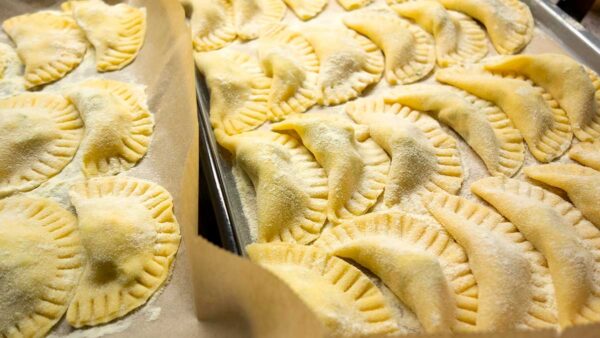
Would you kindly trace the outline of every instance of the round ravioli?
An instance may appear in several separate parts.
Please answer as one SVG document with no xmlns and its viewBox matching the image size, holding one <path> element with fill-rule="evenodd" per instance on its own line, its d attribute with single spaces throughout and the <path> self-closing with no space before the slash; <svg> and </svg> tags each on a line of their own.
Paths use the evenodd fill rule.
<svg viewBox="0 0 600 338">
<path fill-rule="evenodd" d="M 51 200 L 39 198 L 18 197 L 0 200 L 0 337 L 12 338 L 21 337 L 43 337 L 63 315 L 67 308 L 79 279 L 83 263 L 83 256 L 75 218 L 72 214 Z"/>
<path fill-rule="evenodd" d="M 111 175 L 132 168 L 146 153 L 150 143 L 154 125 L 154 118 L 147 108 L 146 103 L 146 97 L 143 87 L 112 80 L 93 79 L 79 84 L 74 88 L 70 90 L 67 96 L 76 106 L 82 115 L 86 129 L 81 147 L 83 154 L 83 171 L 86 176 Z"/>
<path fill-rule="evenodd" d="M 145 303 L 166 280 L 180 242 L 179 226 L 173 212 L 173 204 L 171 196 L 163 187 L 147 181 L 120 176 L 116 177 L 96 178 L 74 185 L 70 191 L 70 197 L 78 216 L 80 234 L 87 258 L 87 266 L 67 312 L 67 320 L 73 327 L 78 327 L 101 324 L 123 316 Z"/>
<path fill-rule="evenodd" d="M 0 196 L 8 195 L 18 191 L 27 191 L 35 188 L 62 170 L 72 159 L 79 145 L 83 131 L 83 124 L 74 106 L 61 96 L 49 94 L 35 93 L 27 93 L 0 100 Z"/>
<path fill-rule="evenodd" d="M 100 0 L 89 0 L 87 1 L 71 1 L 72 14 L 79 26 L 84 31 L 87 38 L 94 47 L 96 52 L 96 69 L 101 72 L 119 70 L 132 62 L 139 52 L 144 42 L 146 30 L 146 9 L 139 9 L 122 3 L 112 6 L 106 4 Z"/>
<path fill-rule="evenodd" d="M 477 323 L 478 311 L 478 287 L 463 249 L 446 233 L 442 230 L 424 223 L 404 213 L 395 211 L 387 211 L 364 215 L 325 231 L 314 245 L 333 255 L 351 259 L 379 276 L 395 295 L 414 311 L 426 332 L 472 331 Z"/>
<path fill-rule="evenodd" d="M 84 34 L 71 17 L 47 12 L 40 12 L 32 14 L 26 14 L 10 18 L 3 23 L 2 27 L 15 43 L 18 55 L 25 64 L 25 85 L 27 89 L 59 80 L 76 67 L 83 59 L 87 48 L 87 44 Z"/>
<path fill-rule="evenodd" d="M 331 337 L 358 337 L 371 335 L 380 337 L 399 333 L 398 327 L 393 317 L 393 309 L 387 304 L 383 295 L 370 279 L 359 270 L 348 263 L 336 257 L 331 256 L 319 249 L 311 246 L 304 246 L 285 243 L 271 243 L 267 244 L 252 244 L 246 247 L 247 252 L 251 260 L 259 264 L 276 275 L 289 285 L 298 295 L 316 314 L 330 331 Z"/>
</svg>

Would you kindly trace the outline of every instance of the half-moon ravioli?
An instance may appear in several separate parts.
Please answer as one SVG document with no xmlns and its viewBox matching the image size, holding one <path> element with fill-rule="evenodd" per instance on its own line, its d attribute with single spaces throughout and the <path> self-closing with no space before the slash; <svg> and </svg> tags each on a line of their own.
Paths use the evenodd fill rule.
<svg viewBox="0 0 600 338">
<path fill-rule="evenodd" d="M 556 310 L 552 293 L 552 281 L 544 258 L 523 236 L 516 228 L 493 210 L 460 197 L 441 193 L 436 193 L 425 196 L 425 204 L 428 210 L 466 251 L 470 265 L 478 285 L 477 329 L 486 332 L 507 331 L 517 329 L 533 329 L 552 328 L 557 326 Z"/>
<path fill-rule="evenodd" d="M 19 337 L 43 337 L 58 322 L 65 312 L 72 297 L 81 273 L 84 260 L 75 216 L 49 199 L 26 197 L 15 197 L 0 200 L 0 266 L 0 336 L 8 338 Z"/>
<path fill-rule="evenodd" d="M 343 18 L 344 25 L 366 36 L 378 46 L 383 51 L 385 58 L 385 78 L 391 84 L 404 84 L 417 81 L 427 76 L 433 70 L 435 63 L 435 47 L 432 37 L 420 28 L 399 17 L 388 9 L 370 9 L 366 8 L 352 13 Z"/>
<path fill-rule="evenodd" d="M 461 13 L 446 10 L 442 5 L 435 1 L 411 1 L 401 4 L 391 5 L 391 8 L 400 15 L 411 19 L 428 32 L 433 35 L 435 42 L 435 47 L 437 64 L 443 67 L 461 63 L 471 63 L 476 62 L 485 57 L 488 51 L 487 41 L 485 33 L 473 19 Z"/>
<path fill-rule="evenodd" d="M 30 191 L 60 172 L 72 159 L 79 145 L 83 132 L 83 123 L 74 106 L 62 96 L 42 93 L 25 93 L 0 100 L 0 196 L 6 196 L 18 191 Z"/>
<path fill-rule="evenodd" d="M 236 163 L 250 178 L 255 188 L 257 208 L 258 242 L 271 242 L 275 241 L 296 242 L 303 244 L 309 243 L 318 237 L 326 219 L 328 189 L 326 173 L 307 149 L 291 136 L 263 130 L 259 130 L 231 136 L 218 129 L 214 131 L 218 142 L 234 155 Z"/>
<path fill-rule="evenodd" d="M 574 145 L 569 152 L 569 157 L 573 160 L 578 162 L 584 165 L 600 171 L 600 141 L 593 142 L 581 142 Z"/>
<path fill-rule="evenodd" d="M 276 131 L 294 130 L 299 135 L 303 143 L 314 155 L 316 159 L 323 167 L 327 173 L 329 190 L 328 205 L 328 219 L 335 224 L 342 221 L 365 213 L 375 205 L 385 186 L 389 167 L 389 160 L 384 150 L 379 147 L 374 141 L 363 137 L 357 127 L 346 118 L 336 115 L 321 113 L 311 113 L 307 114 L 291 116 L 284 121 L 273 125 L 272 129 Z"/>
<path fill-rule="evenodd" d="M 266 121 L 268 114 L 268 99 L 270 91 L 271 81 L 262 72 L 256 61 L 247 54 L 231 50 L 223 50 L 210 52 L 196 53 L 195 58 L 196 66 L 204 76 L 210 92 L 210 121 L 214 129 L 223 129 L 226 133 L 231 135 L 254 129 Z"/>
<path fill-rule="evenodd" d="M 215 50 L 222 48 L 232 42 L 236 39 L 236 31 L 233 22 L 233 8 L 231 2 L 224 0 L 181 0 L 183 5 L 188 7 L 191 12 L 189 15 L 194 49 L 199 52 Z"/>
<path fill-rule="evenodd" d="M 295 14 L 300 19 L 305 21 L 310 19 L 314 17 L 323 11 L 329 0 L 283 0 L 287 5 Z"/>
<path fill-rule="evenodd" d="M 461 164 L 456 142 L 452 137 L 445 133 L 437 122 L 425 114 L 401 105 L 384 97 L 365 98 L 351 102 L 346 105 L 346 112 L 358 123 L 369 126 L 371 137 L 391 156 L 391 161 L 387 184 L 384 193 L 384 202 L 386 206 L 391 207 L 411 200 L 413 195 L 420 194 L 425 191 L 446 191 L 453 194 L 459 191 L 463 180 Z"/>
<path fill-rule="evenodd" d="M 146 10 L 133 7 L 123 3 L 110 6 L 99 0 L 90 0 L 86 1 L 71 1 L 72 14 L 77 23 L 85 33 L 87 40 L 95 47 L 96 63 L 96 69 L 101 72 L 119 70 L 132 62 L 138 54 L 144 42 L 146 30 Z"/>
<path fill-rule="evenodd" d="M 290 30 L 282 24 L 274 24 L 266 27 L 259 39 L 258 54 L 261 65 L 266 75 L 272 78 L 268 102 L 269 116 L 270 120 L 280 120 L 293 113 L 303 113 L 315 104 L 317 100 L 317 78 L 319 70 L 319 61 L 312 47 L 306 39 L 298 33 Z"/>
<path fill-rule="evenodd" d="M 251 244 L 245 248 L 251 260 L 259 264 L 276 275 L 289 285 L 292 290 L 313 310 L 330 332 L 332 337 L 354 337 L 372 335 L 376 336 L 389 335 L 398 333 L 398 326 L 393 317 L 393 309 L 387 304 L 383 295 L 370 279 L 359 270 L 341 259 L 329 255 L 317 248 L 310 246 L 304 246 L 285 243 L 271 243 L 267 244 Z"/>
<path fill-rule="evenodd" d="M 173 203 L 170 195 L 162 186 L 143 180 L 120 176 L 114 177 L 95 178 L 74 185 L 69 192 L 71 201 L 77 212 L 80 235 L 87 258 L 87 264 L 67 313 L 67 320 L 73 327 L 78 327 L 102 324 L 123 316 L 146 302 L 153 293 L 165 282 L 179 245 L 180 237 L 179 226 L 173 212 Z"/>
<path fill-rule="evenodd" d="M 522 137 L 519 131 L 513 127 L 512 123 L 501 109 L 490 103 L 465 92 L 448 86 L 415 84 L 399 87 L 389 92 L 384 95 L 389 102 L 395 102 L 428 113 L 457 132 L 481 158 L 492 175 L 496 176 L 501 175 L 512 176 L 522 167 L 524 160 L 524 146 Z"/>
<path fill-rule="evenodd" d="M 531 243 L 546 257 L 553 282 L 555 291 L 559 322 L 562 327 L 600 321 L 600 268 L 598 260 L 600 247 L 600 231 L 584 218 L 578 210 L 558 196 L 543 189 L 521 181 L 500 177 L 489 177 L 472 183 L 471 190 L 493 206 L 503 215 L 508 218 Z"/>
<path fill-rule="evenodd" d="M 320 67 L 318 82 L 318 89 L 319 93 L 318 102 L 325 105 L 334 105 L 343 103 L 358 96 L 368 86 L 378 82 L 384 69 L 384 60 L 381 51 L 368 39 L 348 29 L 335 26 L 315 25 L 302 28 L 302 33 L 312 45 L 319 59 Z"/>
<path fill-rule="evenodd" d="M 286 8 L 285 4 L 280 0 L 232 0 L 234 15 L 234 23 L 237 35 L 242 40 L 251 40 L 258 37 L 262 28 L 271 23 L 279 22 L 284 17 Z"/>
<path fill-rule="evenodd" d="M 534 24 L 534 20 L 529 7 L 525 4 L 518 0 L 436 0 L 441 3 L 448 9 L 463 12 L 481 22 L 486 28 L 492 42 L 499 54 L 513 54 L 517 53 L 521 50 L 529 43 L 533 36 Z"/>
<path fill-rule="evenodd" d="M 550 162 L 563 154 L 570 146 L 573 134 L 565 111 L 560 108 L 557 102 L 540 87 L 535 86 L 521 78 L 512 78 L 486 72 L 474 67 L 466 68 L 455 67 L 440 70 L 436 74 L 437 80 L 462 89 L 483 99 L 493 102 L 503 110 L 521 133 L 534 157 L 540 162 Z"/>
<path fill-rule="evenodd" d="M 569 164 L 557 163 L 538 166 L 532 166 L 524 169 L 525 174 L 531 178 L 544 183 L 561 189 L 567 192 L 569 198 L 588 220 L 592 222 L 596 227 L 600 228 L 600 210 L 598 207 L 598 202 L 600 198 L 600 172 L 577 164 Z"/>
<path fill-rule="evenodd" d="M 424 223 L 404 213 L 395 211 L 387 211 L 364 215 L 325 231 L 314 245 L 333 255 L 351 259 L 379 276 L 395 295 L 414 311 L 426 332 L 470 331 L 475 328 L 478 308 L 478 288 L 464 252 L 444 231 Z"/>
<path fill-rule="evenodd" d="M 526 55 L 508 56 L 496 61 L 492 61 L 485 64 L 486 69 L 493 72 L 508 73 L 516 73 L 527 77 L 550 93 L 567 113 L 571 126 L 576 137 L 582 141 L 590 141 L 600 137 L 600 108 L 596 100 L 596 89 L 585 68 L 577 62 L 569 57 L 561 54 L 536 54 L 534 55 Z"/>
<path fill-rule="evenodd" d="M 87 48 L 87 44 L 84 34 L 71 17 L 65 15 L 55 14 L 48 12 L 39 12 L 37 13 L 20 15 L 4 21 L 2 27 L 16 45 L 17 53 L 25 65 L 25 85 L 27 89 L 59 80 L 76 67 L 83 59 Z"/>
<path fill-rule="evenodd" d="M 79 84 L 68 92 L 67 96 L 69 100 L 73 102 L 83 117 L 86 131 L 81 146 L 83 154 L 83 171 L 86 176 L 111 175 L 132 168 L 144 156 L 148 149 L 153 131 L 154 121 L 153 117 L 146 107 L 146 96 L 142 87 L 122 82 L 112 80 L 94 79 Z"/>
</svg>

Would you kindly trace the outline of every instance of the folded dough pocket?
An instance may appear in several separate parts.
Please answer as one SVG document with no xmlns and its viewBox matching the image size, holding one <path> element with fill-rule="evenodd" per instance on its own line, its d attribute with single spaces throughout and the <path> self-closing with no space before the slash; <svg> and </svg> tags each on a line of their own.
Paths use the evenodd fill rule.
<svg viewBox="0 0 600 338">
<path fill-rule="evenodd" d="M 438 333 L 454 331 L 472 331 L 477 324 L 478 312 L 478 287 L 463 249 L 442 230 L 424 223 L 404 213 L 396 211 L 387 211 L 364 215 L 325 231 L 314 245 L 333 255 L 351 259 L 380 277 L 390 290 L 414 312 L 427 333 Z"/>
<path fill-rule="evenodd" d="M 214 129 L 223 129 L 227 134 L 232 135 L 257 128 L 267 120 L 268 114 L 268 100 L 272 81 L 264 75 L 255 59 L 247 54 L 231 50 L 222 50 L 195 54 L 196 67 L 204 76 L 210 92 L 210 121 Z"/>
<path fill-rule="evenodd" d="M 40 12 L 32 14 L 26 14 L 10 18 L 3 22 L 2 27 L 16 45 L 17 52 L 20 58 L 25 65 L 25 87 L 28 89 L 59 80 L 72 70 L 78 66 L 83 59 L 87 48 L 87 44 L 84 34 L 71 17 L 47 12 Z"/>
<path fill-rule="evenodd" d="M 0 196 L 5 196 L 20 191 L 30 191 L 60 172 L 72 159 L 79 145 L 83 132 L 83 123 L 78 113 L 73 105 L 63 97 L 55 94 L 31 93 L 25 93 L 0 100 Z"/>
<path fill-rule="evenodd" d="M 84 257 L 79 237 L 76 217 L 49 199 L 26 197 L 12 197 L 0 201 L 0 262 L 0 337 L 42 337 L 60 320 L 69 305 L 83 269 Z"/>
<path fill-rule="evenodd" d="M 150 143 L 154 125 L 154 119 L 146 106 L 146 96 L 142 87 L 118 81 L 94 79 L 86 81 L 77 85 L 68 92 L 67 96 L 75 105 L 82 115 L 86 130 L 81 146 L 83 157 L 82 169 L 86 176 L 112 175 L 131 168 L 137 164 L 147 152 Z"/>
<path fill-rule="evenodd" d="M 67 320 L 72 326 L 77 327 L 102 324 L 123 316 L 146 302 L 166 280 L 179 245 L 180 237 L 179 226 L 173 212 L 173 202 L 169 193 L 159 185 L 143 180 L 119 176 L 117 177 L 95 178 L 74 185 L 70 191 L 70 198 L 77 212 L 80 235 L 87 258 L 87 265 L 67 312 Z"/>
<path fill-rule="evenodd" d="M 271 242 L 275 241 L 296 242 L 302 244 L 310 243 L 318 237 L 326 219 L 327 197 L 328 190 L 326 173 L 307 149 L 291 136 L 268 131 L 260 130 L 229 136 L 220 130 L 215 130 L 217 141 L 234 155 L 236 164 L 249 176 L 255 188 L 258 230 L 257 242 Z"/>
<path fill-rule="evenodd" d="M 370 279 L 359 270 L 341 259 L 329 255 L 319 249 L 312 246 L 305 246 L 283 243 L 253 244 L 246 247 L 247 252 L 251 260 L 259 264 L 276 275 L 289 285 L 292 290 L 312 309 L 330 331 L 332 337 L 356 337 L 369 335 L 384 336 L 395 334 L 399 332 L 398 326 L 394 319 L 394 310 L 386 301 L 383 295 Z"/>
</svg>

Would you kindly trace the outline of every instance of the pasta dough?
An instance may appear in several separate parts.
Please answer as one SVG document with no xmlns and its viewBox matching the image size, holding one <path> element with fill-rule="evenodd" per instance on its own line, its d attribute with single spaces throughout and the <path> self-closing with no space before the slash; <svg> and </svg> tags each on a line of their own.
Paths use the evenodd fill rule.
<svg viewBox="0 0 600 338">
<path fill-rule="evenodd" d="M 222 48 L 234 41 L 237 35 L 233 21 L 233 8 L 231 2 L 224 0 L 180 0 L 184 6 L 187 6 L 191 12 L 190 17 L 190 24 L 192 32 L 193 44 L 195 50 L 201 52 L 214 50 Z"/>
<path fill-rule="evenodd" d="M 596 205 L 600 199 L 600 172 L 592 169 L 575 164 L 556 164 L 527 167 L 524 171 L 527 176 L 541 182 L 561 189 L 567 192 L 569 198 L 588 220 L 592 222 L 596 227 L 600 228 L 600 211 Z"/>
<path fill-rule="evenodd" d="M 524 161 L 524 149 L 523 140 L 519 131 L 515 129 L 505 113 L 496 106 L 462 91 L 447 86 L 415 84 L 398 88 L 384 95 L 387 101 L 401 104 L 428 113 L 457 132 L 481 158 L 491 174 L 495 176 L 504 175 L 509 177 L 514 175 L 521 167 Z"/>
<path fill-rule="evenodd" d="M 236 28 L 237 35 L 240 39 L 245 41 L 254 39 L 258 37 L 262 28 L 271 23 L 279 22 L 285 14 L 285 4 L 280 0 L 232 0 L 234 15 L 234 24 Z"/>
<path fill-rule="evenodd" d="M 40 12 L 32 14 L 26 14 L 10 18 L 3 22 L 3 28 L 17 46 L 17 53 L 25 65 L 25 87 L 29 89 L 58 80 L 77 67 L 84 57 L 87 47 L 85 37 L 83 33 L 72 18 L 64 15 L 55 14 L 48 12 Z"/>
<path fill-rule="evenodd" d="M 0 197 L 20 191 L 30 191 L 60 172 L 72 159 L 79 145 L 83 132 L 83 123 L 74 106 L 61 96 L 53 94 L 35 93 L 26 93 L 0 100 Z"/>
<path fill-rule="evenodd" d="M 47 199 L 27 197 L 18 197 L 0 200 L 0 337 L 43 337 L 60 319 L 67 309 L 80 276 L 84 260 L 75 217 L 56 203 Z"/>
<path fill-rule="evenodd" d="M 378 82 L 384 69 L 384 60 L 380 50 L 370 40 L 355 33 L 354 31 L 334 26 L 315 25 L 303 28 L 302 33 L 312 45 L 319 59 L 320 65 L 318 84 L 319 95 L 318 103 L 326 105 L 334 105 L 343 103 L 358 96 L 368 86 Z"/>
<path fill-rule="evenodd" d="M 115 174 L 133 167 L 144 156 L 148 149 L 155 121 L 146 106 L 146 96 L 143 89 L 126 83 L 112 80 L 98 80 L 87 80 L 77 85 L 74 89 L 70 90 L 67 96 L 75 105 L 82 115 L 86 128 L 85 135 L 81 146 L 83 154 L 83 171 L 86 176 L 108 175 Z"/>
<path fill-rule="evenodd" d="M 294 12 L 296 16 L 302 20 L 309 20 L 317 15 L 324 10 L 329 0 L 284 0 L 288 7 Z"/>
<path fill-rule="evenodd" d="M 24 80 L 22 76 L 22 65 L 20 60 L 13 48 L 6 44 L 0 42 L 0 98 L 11 96 L 16 94 L 24 89 Z"/>
<path fill-rule="evenodd" d="M 575 136 L 582 141 L 590 141 L 600 137 L 600 109 L 596 100 L 596 89 L 584 67 L 574 60 L 567 56 L 559 54 L 537 54 L 533 55 L 522 55 L 506 57 L 494 62 L 490 62 L 485 65 L 486 69 L 493 72 L 510 73 L 517 73 L 530 78 L 533 82 L 542 87 L 553 96 L 567 114 Z"/>
<path fill-rule="evenodd" d="M 247 246 L 246 250 L 251 260 L 259 264 L 276 275 L 289 285 L 292 290 L 313 310 L 329 330 L 332 337 L 352 337 L 368 335 L 390 335 L 398 332 L 398 328 L 392 317 L 392 309 L 386 302 L 384 297 L 374 284 L 358 269 L 338 258 L 333 257 L 314 247 L 294 245 L 281 243 L 277 244 L 252 244 Z"/>
<path fill-rule="evenodd" d="M 327 173 L 329 189 L 328 206 L 328 219 L 335 224 L 342 221 L 367 212 L 377 201 L 378 197 L 382 194 L 387 180 L 386 176 L 389 169 L 389 160 L 385 152 L 372 140 L 363 138 L 360 131 L 351 122 L 329 114 L 318 113 L 293 116 L 280 123 L 273 125 L 272 129 L 276 131 L 294 130 L 300 136 L 304 145 L 311 151 Z"/>
<path fill-rule="evenodd" d="M 74 185 L 70 192 L 70 198 L 78 214 L 79 229 L 87 257 L 87 265 L 67 312 L 67 320 L 72 326 L 77 327 L 102 324 L 123 316 L 144 304 L 155 291 L 165 282 L 179 245 L 180 237 L 178 224 L 173 213 L 173 203 L 170 194 L 162 187 L 148 181 L 120 176 L 118 177 L 94 178 Z"/>
<path fill-rule="evenodd" d="M 569 152 L 569 157 L 574 160 L 584 165 L 600 171 L 600 141 L 596 141 L 592 143 L 590 142 L 584 142 L 578 143 L 573 146 Z"/>
<path fill-rule="evenodd" d="M 435 63 L 435 49 L 432 37 L 418 27 L 400 18 L 392 12 L 386 9 L 363 9 L 352 13 L 344 17 L 343 21 L 346 26 L 366 36 L 384 51 L 385 59 L 385 78 L 391 84 L 404 84 L 417 81 L 427 76 L 433 70 Z"/>
<path fill-rule="evenodd" d="M 374 273 L 405 303 L 415 312 L 426 332 L 471 331 L 476 324 L 478 304 L 478 288 L 463 250 L 446 233 L 401 212 L 389 211 L 365 215 L 324 232 L 314 245 L 331 254 L 351 259 Z"/>
<path fill-rule="evenodd" d="M 259 59 L 266 75 L 272 78 L 268 102 L 269 116 L 271 120 L 280 120 L 291 113 L 303 113 L 316 103 L 317 97 L 317 78 L 319 70 L 319 63 L 313 48 L 303 36 L 296 32 L 289 30 L 285 25 L 274 24 L 267 27 L 260 37 L 258 49 Z"/>
<path fill-rule="evenodd" d="M 371 136 L 391 157 L 391 161 L 387 184 L 384 193 L 384 204 L 389 208 L 412 200 L 414 195 L 418 195 L 425 191 L 445 191 L 456 194 L 460 189 L 463 179 L 460 158 L 457 148 L 456 141 L 442 130 L 437 122 L 427 115 L 396 103 L 383 97 L 359 99 L 346 105 L 346 112 L 357 122 L 369 126 Z"/>
<path fill-rule="evenodd" d="M 572 132 L 567 115 L 559 106 L 557 102 L 547 96 L 543 89 L 517 78 L 508 78 L 483 72 L 475 68 L 449 68 L 441 70 L 436 73 L 437 80 L 457 87 L 467 91 L 483 99 L 493 102 L 503 110 L 522 134 L 528 146 L 530 151 L 537 160 L 543 162 L 549 162 L 561 156 L 571 146 Z"/>
<path fill-rule="evenodd" d="M 488 53 L 487 40 L 484 31 L 469 17 L 461 13 L 452 11 L 447 11 L 442 5 L 435 1 L 427 0 L 423 1 L 413 1 L 390 6 L 395 12 L 402 16 L 412 19 L 425 30 L 434 36 L 437 62 L 439 66 L 445 67 L 461 63 L 472 63 L 481 60 Z"/>
<path fill-rule="evenodd" d="M 254 129 L 266 121 L 268 113 L 268 108 L 267 104 L 270 90 L 271 82 L 262 72 L 256 61 L 248 55 L 240 52 L 229 50 L 200 53 L 195 54 L 196 66 L 204 76 L 210 92 L 210 121 L 214 129 L 223 129 L 226 133 L 231 135 Z"/>
<path fill-rule="evenodd" d="M 448 9 L 463 12 L 481 22 L 486 28 L 492 42 L 499 54 L 513 54 L 517 53 L 525 47 L 533 37 L 534 23 L 533 17 L 528 6 L 518 0 L 436 0 L 441 3 Z"/>
<path fill-rule="evenodd" d="M 240 166 L 251 179 L 256 192 L 258 231 L 258 242 L 286 241 L 304 244 L 309 243 L 318 237 L 326 219 L 327 197 L 327 175 L 308 150 L 290 136 L 262 130 L 248 132 L 230 137 L 220 130 L 215 130 L 217 142 L 234 155 L 236 164 Z"/>
<path fill-rule="evenodd" d="M 483 331 L 504 331 L 518 329 L 531 329 L 552 328 L 557 325 L 554 298 L 551 293 L 552 283 L 544 258 L 518 231 L 515 227 L 494 211 L 460 197 L 441 193 L 427 195 L 425 205 L 429 211 L 465 250 L 478 285 L 479 293 L 477 329 Z"/>
<path fill-rule="evenodd" d="M 132 62 L 138 54 L 144 42 L 146 30 L 146 9 L 140 9 L 121 3 L 111 7 L 100 0 L 89 0 L 87 1 L 71 1 L 72 14 L 79 26 L 85 33 L 88 40 L 95 48 L 96 62 L 96 67 L 98 71 L 102 72 L 119 70 Z"/>
<path fill-rule="evenodd" d="M 596 310 L 600 304 L 600 291 L 597 286 L 599 281 L 598 267 L 595 258 L 595 253 L 600 248 L 596 239 L 600 237 L 600 231 L 582 217 L 581 213 L 570 204 L 554 194 L 524 182 L 505 178 L 486 178 L 473 183 L 471 187 L 472 191 L 493 206 L 513 223 L 519 230 L 547 259 L 555 290 L 559 322 L 562 327 L 596 321 L 600 320 L 600 313 Z"/>
</svg>

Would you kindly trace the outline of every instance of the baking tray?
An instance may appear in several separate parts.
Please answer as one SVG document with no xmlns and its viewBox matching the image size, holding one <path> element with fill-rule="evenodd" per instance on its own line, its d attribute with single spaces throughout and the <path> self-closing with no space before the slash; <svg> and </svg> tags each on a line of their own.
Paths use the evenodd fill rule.
<svg viewBox="0 0 600 338">
<path fill-rule="evenodd" d="M 223 247 L 228 250 L 239 255 L 244 255 L 243 247 L 251 242 L 248 221 L 243 212 L 242 205 L 233 174 L 228 152 L 220 148 L 215 139 L 209 119 L 209 93 L 203 77 L 200 73 L 196 71 L 198 118 L 200 126 L 200 154 L 201 170 L 206 179 L 207 187 L 201 187 L 200 193 L 209 193 Z M 540 29 L 556 41 L 575 58 L 595 71 L 600 73 L 600 40 L 590 32 L 555 5 L 546 0 L 522 0 L 531 10 L 536 22 L 536 28 Z"/>
</svg>

